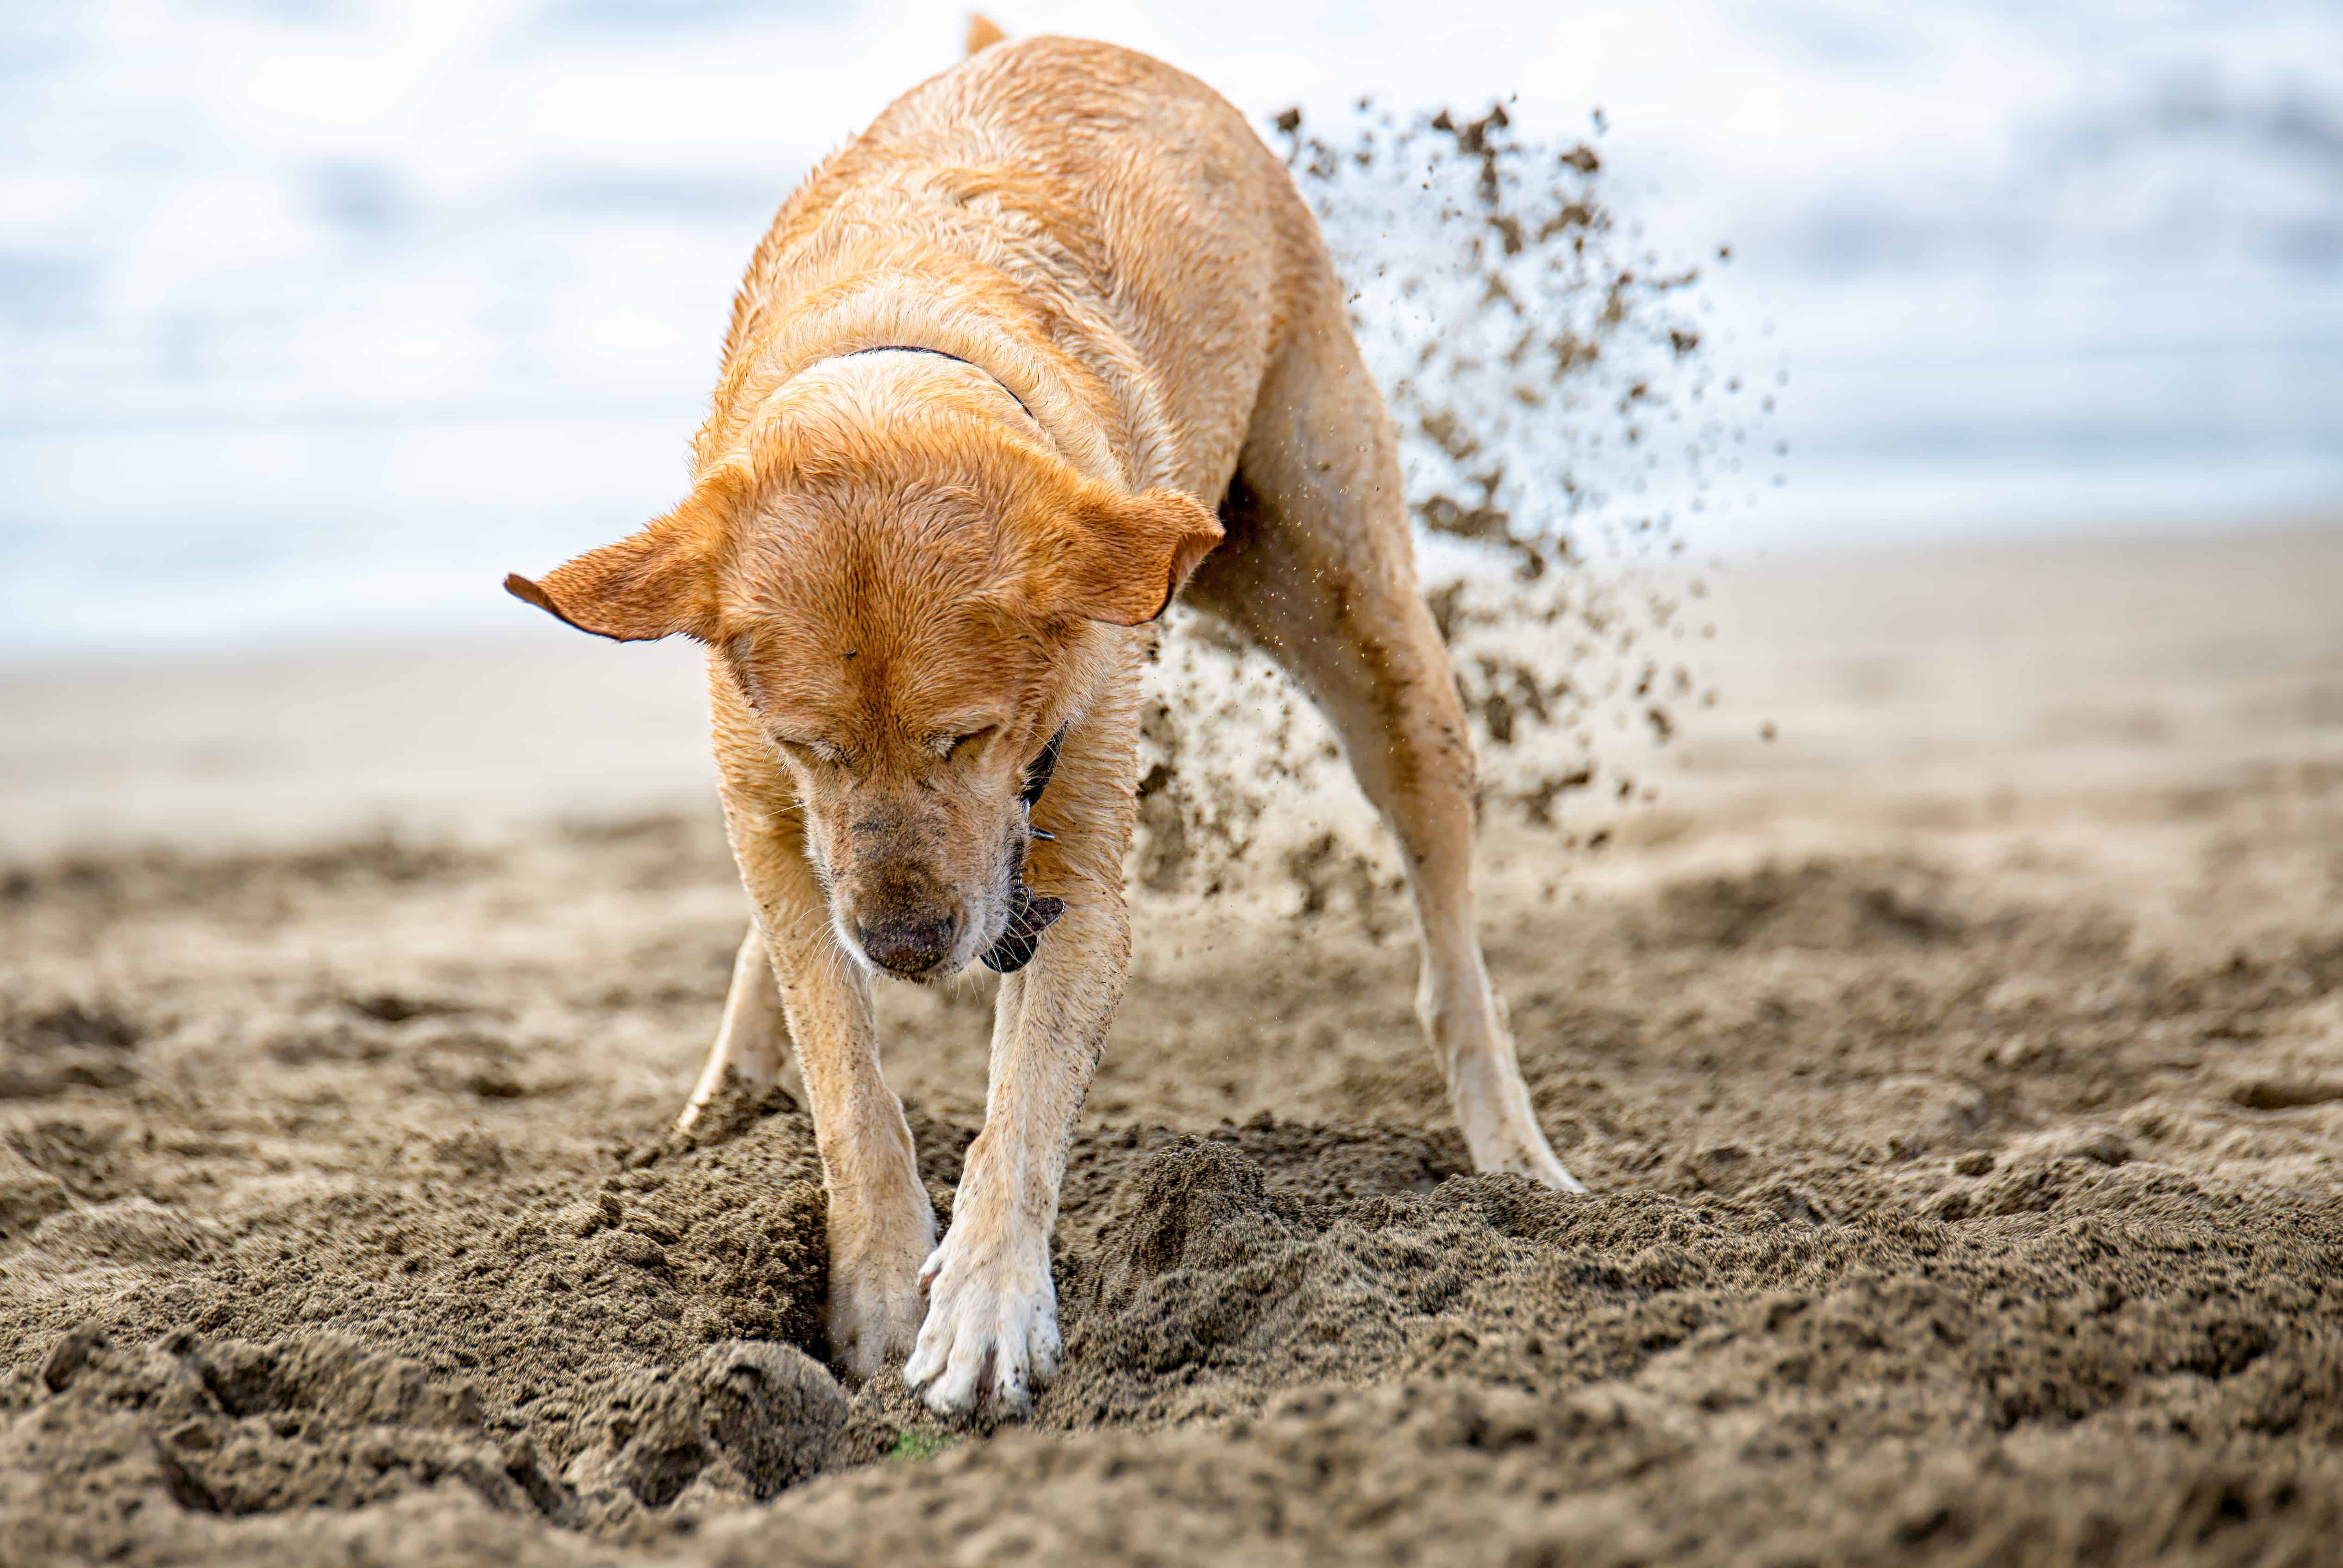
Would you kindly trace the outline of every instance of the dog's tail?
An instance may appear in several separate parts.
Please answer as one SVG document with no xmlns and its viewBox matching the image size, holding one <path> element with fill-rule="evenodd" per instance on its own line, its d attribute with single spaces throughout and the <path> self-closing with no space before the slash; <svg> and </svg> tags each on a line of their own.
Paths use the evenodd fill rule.
<svg viewBox="0 0 2343 1568">
<path fill-rule="evenodd" d="M 982 14 L 970 12 L 965 36 L 965 54 L 971 56 L 985 49 L 1006 40 L 1006 35 L 1001 27 Z"/>
</svg>

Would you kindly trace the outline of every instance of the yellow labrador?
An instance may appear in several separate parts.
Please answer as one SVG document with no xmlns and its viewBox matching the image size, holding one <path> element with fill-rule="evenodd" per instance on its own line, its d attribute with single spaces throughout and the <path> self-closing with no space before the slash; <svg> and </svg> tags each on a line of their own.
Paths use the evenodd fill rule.
<svg viewBox="0 0 2343 1568">
<path fill-rule="evenodd" d="M 1476 937 L 1472 868 L 1473 757 L 1442 643 L 1417 588 L 1393 427 L 1346 325 L 1342 291 L 1312 219 L 1281 166 L 1237 111 L 1196 80 L 1135 52 L 1048 36 L 988 47 L 900 99 L 790 197 L 756 253 L 737 300 L 688 498 L 638 534 L 508 588 L 581 629 L 624 640 L 689 635 L 707 645 L 722 804 L 755 919 L 687 1126 L 729 1074 L 761 1089 L 794 1040 L 825 1166 L 831 1262 L 829 1333 L 843 1370 L 860 1378 L 895 1362 L 936 1410 L 1021 1413 L 1061 1356 L 1050 1249 L 1071 1130 L 1125 983 L 1131 938 L 1121 871 L 1133 825 L 1141 628 L 1179 593 L 1278 658 L 1333 721 L 1358 780 L 1403 847 L 1424 944 L 1419 1010 L 1475 1166 L 1577 1191 L 1538 1127 Z M 900 1104 L 883 1080 L 868 993 L 874 976 L 936 982 L 980 961 L 1001 971 L 987 1108 L 940 1246 Z"/>
</svg>

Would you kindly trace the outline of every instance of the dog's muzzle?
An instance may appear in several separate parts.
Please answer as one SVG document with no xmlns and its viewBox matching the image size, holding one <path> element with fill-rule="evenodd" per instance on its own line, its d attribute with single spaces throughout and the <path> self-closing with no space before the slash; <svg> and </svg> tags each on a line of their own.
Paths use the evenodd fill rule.
<svg viewBox="0 0 2343 1568">
<path fill-rule="evenodd" d="M 980 957 L 985 967 L 998 973 L 1010 974 L 1025 968 L 1037 951 L 1041 935 L 1063 912 L 1065 903 L 1060 898 L 1032 895 L 1024 884 L 1021 851 L 1013 886 L 1008 922 L 1001 938 Z M 1027 771 L 1027 779 L 1020 802 L 1029 819 L 1029 839 L 1051 839 L 1051 834 L 1030 828 L 1030 814 L 1051 780 L 1067 730 L 1061 725 Z"/>
</svg>

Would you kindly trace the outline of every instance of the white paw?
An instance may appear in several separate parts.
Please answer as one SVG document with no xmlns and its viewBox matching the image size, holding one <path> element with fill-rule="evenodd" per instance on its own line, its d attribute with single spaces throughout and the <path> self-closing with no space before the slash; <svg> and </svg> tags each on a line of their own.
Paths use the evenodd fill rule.
<svg viewBox="0 0 2343 1568">
<path fill-rule="evenodd" d="M 1553 1151 L 1529 1107 L 1526 1092 L 1523 1091 L 1508 1114 L 1474 1106 L 1468 1101 L 1460 1121 L 1475 1171 L 1482 1173 L 1513 1173 L 1525 1175 L 1549 1188 L 1567 1193 L 1583 1193 L 1587 1190 L 1573 1177 Z"/>
<path fill-rule="evenodd" d="M 1586 1191 L 1558 1160 L 1540 1128 L 1526 1087 L 1512 1060 L 1510 1046 L 1501 1054 L 1489 1050 L 1451 1075 L 1452 1100 L 1476 1172 L 1523 1174 L 1549 1188 L 1572 1194 Z"/>
<path fill-rule="evenodd" d="M 958 1415 L 987 1403 L 996 1419 L 1023 1418 L 1031 1412 L 1032 1392 L 1056 1376 L 1061 1352 L 1047 1241 L 1015 1247 L 999 1245 L 954 1247 L 973 1227 L 956 1226 L 920 1271 L 920 1288 L 929 1298 L 915 1352 L 904 1370 L 905 1382 L 939 1414 Z"/>
<path fill-rule="evenodd" d="M 1569 1193 L 1584 1193 L 1587 1191 L 1561 1163 L 1540 1133 L 1533 1131 L 1525 1138 L 1509 1141 L 1512 1144 L 1485 1157 L 1475 1153 L 1475 1166 L 1477 1171 L 1512 1172 L 1526 1175 L 1548 1188 Z"/>
</svg>

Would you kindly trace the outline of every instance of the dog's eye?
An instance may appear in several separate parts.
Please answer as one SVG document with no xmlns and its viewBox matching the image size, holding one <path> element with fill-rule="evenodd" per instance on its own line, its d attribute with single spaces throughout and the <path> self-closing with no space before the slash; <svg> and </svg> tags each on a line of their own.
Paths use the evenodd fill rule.
<svg viewBox="0 0 2343 1568">
<path fill-rule="evenodd" d="M 939 737 L 932 744 L 939 756 L 947 759 L 961 752 L 963 748 L 991 734 L 996 726 L 986 726 L 980 729 L 955 735 Z"/>
<path fill-rule="evenodd" d="M 830 766 L 848 765 L 848 758 L 840 749 L 827 741 L 777 735 L 776 740 L 785 749 L 797 755 L 800 759 Z"/>
</svg>

